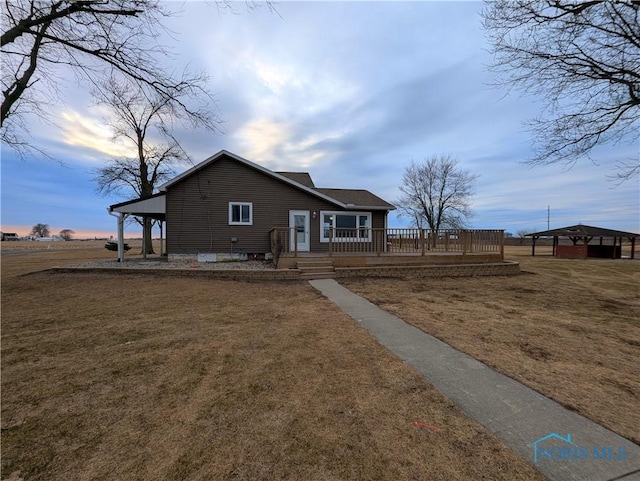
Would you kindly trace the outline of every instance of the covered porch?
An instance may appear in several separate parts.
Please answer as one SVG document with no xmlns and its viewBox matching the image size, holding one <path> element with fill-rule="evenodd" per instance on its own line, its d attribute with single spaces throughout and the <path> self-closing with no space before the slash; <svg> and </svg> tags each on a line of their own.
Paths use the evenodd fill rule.
<svg viewBox="0 0 640 481">
<path fill-rule="evenodd" d="M 160 255 L 164 255 L 163 248 L 163 224 L 166 220 L 166 194 L 160 193 L 141 199 L 134 200 L 112 205 L 107 209 L 110 215 L 117 217 L 117 229 L 118 235 L 117 242 L 118 262 L 124 262 L 125 253 L 124 232 L 124 223 L 129 216 L 141 217 L 144 219 L 152 219 L 159 222 L 160 230 Z M 143 235 L 143 241 L 142 252 L 146 258 L 146 247 Z"/>
</svg>

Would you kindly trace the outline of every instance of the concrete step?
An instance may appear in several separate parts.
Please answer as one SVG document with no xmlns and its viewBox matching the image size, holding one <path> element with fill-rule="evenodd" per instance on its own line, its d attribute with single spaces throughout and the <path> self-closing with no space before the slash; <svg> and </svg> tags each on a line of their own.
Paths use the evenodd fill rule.
<svg viewBox="0 0 640 481">
<path fill-rule="evenodd" d="M 334 270 L 333 266 L 302 266 L 298 265 L 298 270 L 301 272 L 333 272 Z"/>
<path fill-rule="evenodd" d="M 333 278 L 334 274 L 334 268 L 332 260 L 324 259 L 314 260 L 297 261 L 297 267 L 300 272 L 302 278 L 308 279 L 323 278 Z"/>
<path fill-rule="evenodd" d="M 328 259 L 305 259 L 297 262 L 297 267 L 300 272 L 300 278 L 305 280 L 320 279 L 329 279 L 334 278 L 335 274 L 332 260 Z"/>
<path fill-rule="evenodd" d="M 333 262 L 330 260 L 321 260 L 319 261 L 297 261 L 297 267 L 300 268 L 305 268 L 322 267 L 333 268 Z"/>
<path fill-rule="evenodd" d="M 300 275 L 300 279 L 308 280 L 321 279 L 333 279 L 336 273 L 332 272 L 328 272 L 306 273 L 301 272 Z"/>
</svg>

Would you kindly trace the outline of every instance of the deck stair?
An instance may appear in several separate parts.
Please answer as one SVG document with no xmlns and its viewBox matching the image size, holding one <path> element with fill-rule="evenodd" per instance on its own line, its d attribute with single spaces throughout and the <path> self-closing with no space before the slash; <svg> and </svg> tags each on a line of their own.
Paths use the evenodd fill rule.
<svg viewBox="0 0 640 481">
<path fill-rule="evenodd" d="M 334 278 L 335 272 L 332 259 L 307 259 L 297 261 L 297 267 L 300 272 L 300 279 L 321 279 Z"/>
</svg>

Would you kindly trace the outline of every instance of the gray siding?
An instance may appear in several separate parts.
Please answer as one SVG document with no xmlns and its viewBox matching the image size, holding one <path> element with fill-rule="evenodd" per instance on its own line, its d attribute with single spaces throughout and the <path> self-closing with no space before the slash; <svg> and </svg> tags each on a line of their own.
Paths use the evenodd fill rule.
<svg viewBox="0 0 640 481">
<path fill-rule="evenodd" d="M 334 205 L 229 158 L 224 156 L 169 188 L 167 192 L 166 218 L 167 248 L 169 254 L 192 254 L 200 252 L 228 252 L 265 253 L 270 251 L 269 232 L 272 227 L 289 227 L 289 210 L 305 210 L 318 212 L 317 219 L 310 218 L 311 252 L 327 251 L 328 245 L 320 242 L 320 210 L 343 210 Z M 253 203 L 253 226 L 228 225 L 228 205 L 229 201 Z M 383 228 L 385 212 L 372 211 L 372 227 Z M 231 238 L 236 238 L 238 242 L 232 243 Z"/>
</svg>

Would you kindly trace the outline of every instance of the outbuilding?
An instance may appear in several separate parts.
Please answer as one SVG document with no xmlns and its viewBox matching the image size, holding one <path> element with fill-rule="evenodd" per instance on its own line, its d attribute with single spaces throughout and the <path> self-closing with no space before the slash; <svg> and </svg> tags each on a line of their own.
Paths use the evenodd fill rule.
<svg viewBox="0 0 640 481">
<path fill-rule="evenodd" d="M 585 259 L 589 257 L 618 259 L 622 257 L 622 243 L 625 238 L 631 243 L 631 259 L 635 259 L 635 248 L 636 240 L 640 234 L 579 224 L 572 226 L 527 234 L 526 237 L 532 237 L 532 256 L 535 256 L 536 242 L 541 238 L 553 237 L 553 256 L 560 258 L 572 258 Z M 560 244 L 560 238 L 568 238 L 573 244 Z"/>
</svg>

